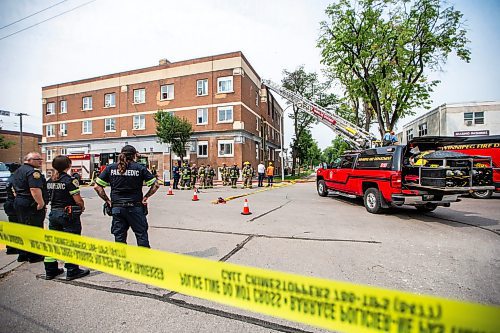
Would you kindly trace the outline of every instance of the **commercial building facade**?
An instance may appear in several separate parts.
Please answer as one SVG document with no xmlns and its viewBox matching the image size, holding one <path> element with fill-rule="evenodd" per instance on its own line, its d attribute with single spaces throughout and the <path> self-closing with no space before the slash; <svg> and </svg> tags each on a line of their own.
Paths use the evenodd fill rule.
<svg viewBox="0 0 500 333">
<path fill-rule="evenodd" d="M 154 166 L 160 172 L 171 169 L 173 160 L 178 159 L 168 145 L 159 143 L 156 133 L 155 113 L 159 110 L 171 112 L 175 115 L 187 119 L 192 125 L 194 132 L 186 152 L 186 160 L 192 163 L 216 166 L 239 164 L 249 160 L 255 167 L 260 160 L 279 163 L 279 147 L 283 138 L 282 131 L 283 110 L 276 100 L 261 84 L 261 79 L 241 52 L 224 54 L 172 63 L 163 58 L 156 66 L 43 87 L 43 124 L 42 151 L 45 161 L 44 170 L 51 174 L 50 162 L 55 155 L 80 153 L 94 155 L 118 152 L 126 144 L 134 145 L 139 152 L 148 158 L 148 166 Z"/>
<path fill-rule="evenodd" d="M 493 102 L 475 102 L 448 104 L 444 104 L 415 119 L 409 123 L 403 126 L 403 129 L 399 136 L 401 143 L 405 144 L 414 137 L 427 136 L 475 136 L 500 135 L 500 102 L 495 101 Z"/>
</svg>

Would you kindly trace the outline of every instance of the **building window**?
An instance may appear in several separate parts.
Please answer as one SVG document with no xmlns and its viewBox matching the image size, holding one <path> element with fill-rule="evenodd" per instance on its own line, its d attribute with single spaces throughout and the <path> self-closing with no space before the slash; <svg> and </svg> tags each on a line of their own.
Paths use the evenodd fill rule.
<svg viewBox="0 0 500 333">
<path fill-rule="evenodd" d="M 259 131 L 260 131 L 260 120 L 258 116 L 256 116 L 256 130 Z"/>
<path fill-rule="evenodd" d="M 133 129 L 136 130 L 144 130 L 145 128 L 145 115 L 138 115 L 133 117 Z"/>
<path fill-rule="evenodd" d="M 474 124 L 484 124 L 484 112 L 474 112 Z"/>
<path fill-rule="evenodd" d="M 208 95 L 208 79 L 205 79 L 201 80 L 197 80 L 197 96 L 203 96 Z"/>
<path fill-rule="evenodd" d="M 221 77 L 217 79 L 218 87 L 218 93 L 222 93 L 233 92 L 233 77 L 231 76 L 229 77 Z"/>
<path fill-rule="evenodd" d="M 169 84 L 167 85 L 162 85 L 161 88 L 161 100 L 173 100 L 174 98 L 174 84 Z"/>
<path fill-rule="evenodd" d="M 259 107 L 259 93 L 257 90 L 256 95 L 255 103 L 257 107 L 258 105 Z"/>
<path fill-rule="evenodd" d="M 197 156 L 200 157 L 208 157 L 208 141 L 199 141 L 198 143 Z"/>
<path fill-rule="evenodd" d="M 60 135 L 63 136 L 67 136 L 67 124 L 65 123 L 61 123 L 60 126 Z"/>
<path fill-rule="evenodd" d="M 60 100 L 60 112 L 61 114 L 66 113 L 67 113 L 67 102 L 66 100 L 62 100 L 61 102 Z"/>
<path fill-rule="evenodd" d="M 86 120 L 82 122 L 82 134 L 92 134 L 92 121 L 90 120 Z"/>
<path fill-rule="evenodd" d="M 256 160 L 259 161 L 259 143 L 256 142 L 255 144 L 256 150 Z"/>
<path fill-rule="evenodd" d="M 408 141 L 413 139 L 413 128 L 412 128 L 406 131 L 407 142 Z"/>
<path fill-rule="evenodd" d="M 116 97 L 115 93 L 104 94 L 104 107 L 115 107 L 116 105 Z"/>
<path fill-rule="evenodd" d="M 55 114 L 55 103 L 53 102 L 51 102 L 46 104 L 46 113 L 47 115 L 51 115 Z"/>
<path fill-rule="evenodd" d="M 115 132 L 116 130 L 116 122 L 115 118 L 106 118 L 105 121 L 105 132 Z"/>
<path fill-rule="evenodd" d="M 46 136 L 49 137 L 54 137 L 55 135 L 55 130 L 54 125 L 47 125 L 46 128 Z"/>
<path fill-rule="evenodd" d="M 234 141 L 232 140 L 219 140 L 218 143 L 218 148 L 219 146 L 218 153 L 218 157 L 233 157 L 233 149 Z"/>
<path fill-rule="evenodd" d="M 418 126 L 418 136 L 421 137 L 427 135 L 427 123 L 423 123 Z"/>
<path fill-rule="evenodd" d="M 233 122 L 233 106 L 226 106 L 222 107 L 218 107 L 218 118 L 217 122 L 220 123 L 224 123 Z"/>
<path fill-rule="evenodd" d="M 484 124 L 484 112 L 465 112 L 464 115 L 464 123 L 468 126 L 470 126 L 474 124 Z"/>
<path fill-rule="evenodd" d="M 134 97 L 134 104 L 138 104 L 145 103 L 145 89 L 135 89 L 134 91 L 133 89 Z"/>
<path fill-rule="evenodd" d="M 47 162 L 51 162 L 53 159 L 54 151 L 51 149 L 47 149 L 46 152 L 46 160 Z"/>
<path fill-rule="evenodd" d="M 60 155 L 67 155 L 67 148 L 60 148 Z"/>
<path fill-rule="evenodd" d="M 203 125 L 208 124 L 208 109 L 206 108 L 199 108 L 201 109 L 197 109 L 197 125 Z"/>
<path fill-rule="evenodd" d="M 83 97 L 82 100 L 82 109 L 83 111 L 92 110 L 92 97 Z"/>
</svg>

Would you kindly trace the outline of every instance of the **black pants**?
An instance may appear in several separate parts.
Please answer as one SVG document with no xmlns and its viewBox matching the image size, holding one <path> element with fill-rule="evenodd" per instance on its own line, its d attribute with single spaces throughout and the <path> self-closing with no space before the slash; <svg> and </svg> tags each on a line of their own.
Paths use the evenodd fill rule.
<svg viewBox="0 0 500 333">
<path fill-rule="evenodd" d="M 127 234 L 129 226 L 135 234 L 138 246 L 150 247 L 149 243 L 147 229 L 148 231 L 148 223 L 142 207 L 131 206 L 133 207 L 112 207 L 112 213 L 113 217 L 112 221 L 111 232 L 115 237 L 115 242 L 127 243 Z"/>
<path fill-rule="evenodd" d="M 14 207 L 16 212 L 19 223 L 30 226 L 34 226 L 36 227 L 43 228 L 43 222 L 45 218 L 46 213 L 46 209 L 44 208 L 40 210 L 36 210 L 36 203 L 32 200 L 23 197 L 17 196 L 14 201 Z M 20 259 L 29 260 L 34 260 L 38 259 L 43 258 L 43 256 L 22 250 L 18 250 Z"/>
<path fill-rule="evenodd" d="M 59 210 L 52 210 L 49 214 L 49 230 L 61 231 L 73 234 L 80 235 L 82 229 L 80 217 L 73 217 L 71 218 L 64 213 L 63 211 Z M 45 257 L 45 266 L 47 275 L 56 274 L 58 267 L 57 261 L 55 259 L 51 260 L 53 258 Z M 79 266 L 75 264 L 69 263 L 65 263 L 65 267 L 67 270 L 67 275 L 76 275 L 79 271 Z"/>
<path fill-rule="evenodd" d="M 179 178 L 174 177 L 173 182 L 173 189 L 178 189 L 179 179 Z"/>
<path fill-rule="evenodd" d="M 268 186 L 273 186 L 273 180 L 274 176 L 267 176 L 268 178 Z"/>
<path fill-rule="evenodd" d="M 258 187 L 263 187 L 263 182 L 265 175 L 264 173 L 258 173 Z"/>
<path fill-rule="evenodd" d="M 14 202 L 10 200 L 6 200 L 4 204 L 4 211 L 8 217 L 8 221 L 14 223 L 18 223 L 17 213 L 16 212 L 14 208 Z M 7 254 L 14 254 L 18 253 L 18 249 L 8 246 L 6 246 L 7 252 Z"/>
</svg>

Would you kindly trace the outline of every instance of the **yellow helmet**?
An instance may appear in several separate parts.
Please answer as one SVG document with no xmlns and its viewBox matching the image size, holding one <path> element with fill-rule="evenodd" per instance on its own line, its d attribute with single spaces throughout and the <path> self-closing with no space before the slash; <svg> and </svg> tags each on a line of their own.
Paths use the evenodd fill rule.
<svg viewBox="0 0 500 333">
<path fill-rule="evenodd" d="M 249 166 L 250 162 L 249 161 L 245 161 L 244 164 L 247 165 L 248 164 Z"/>
<path fill-rule="evenodd" d="M 274 164 L 271 162 L 269 162 L 269 165 L 272 166 Z"/>
</svg>

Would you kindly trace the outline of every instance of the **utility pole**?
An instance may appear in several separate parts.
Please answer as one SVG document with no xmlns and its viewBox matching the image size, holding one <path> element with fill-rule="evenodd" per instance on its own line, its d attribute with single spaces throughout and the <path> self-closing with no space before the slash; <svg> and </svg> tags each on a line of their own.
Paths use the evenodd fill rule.
<svg viewBox="0 0 500 333">
<path fill-rule="evenodd" d="M 28 116 L 28 114 L 24 113 L 18 113 L 14 115 L 17 116 L 19 116 L 20 120 L 20 164 L 23 164 L 23 116 Z"/>
</svg>

